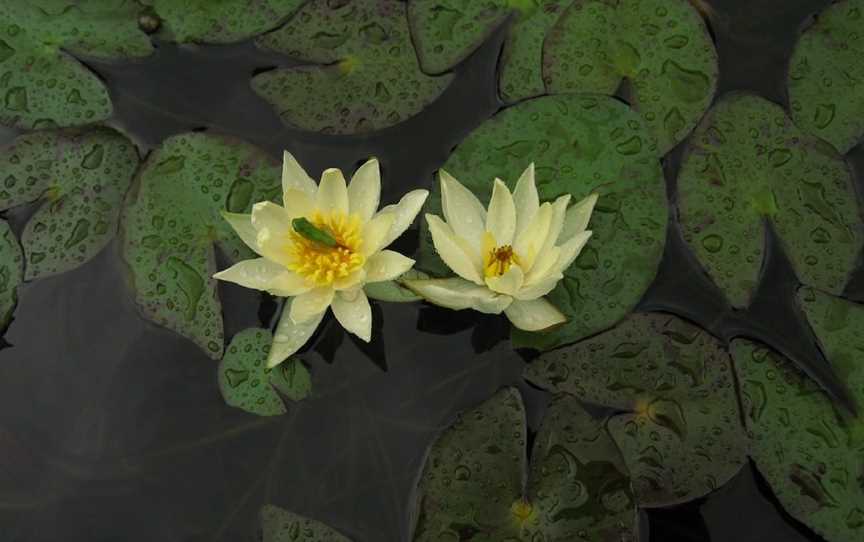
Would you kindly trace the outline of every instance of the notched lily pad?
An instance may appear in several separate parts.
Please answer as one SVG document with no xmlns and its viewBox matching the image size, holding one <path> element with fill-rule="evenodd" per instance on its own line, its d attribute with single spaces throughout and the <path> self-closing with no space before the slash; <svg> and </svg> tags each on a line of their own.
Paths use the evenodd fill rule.
<svg viewBox="0 0 864 542">
<path fill-rule="evenodd" d="M 493 178 L 500 177 L 513 189 L 519 176 L 532 161 L 536 164 L 536 178 L 541 200 L 548 201 L 566 193 L 572 194 L 574 203 L 596 191 L 599 199 L 589 226 L 594 233 L 586 247 L 548 299 L 568 317 L 567 323 L 553 331 L 545 333 L 512 332 L 515 345 L 544 349 L 575 341 L 611 327 L 633 309 L 654 277 L 664 248 L 667 217 L 666 190 L 654 140 L 646 131 L 639 116 L 619 101 L 601 95 L 563 95 L 533 99 L 504 110 L 479 127 L 459 145 L 443 167 L 477 195 L 484 204 L 490 198 Z M 438 257 L 424 221 L 417 267 L 433 274 L 446 275 L 452 274 Z M 440 214 L 440 192 L 436 182 L 425 211 Z"/>
<path fill-rule="evenodd" d="M 664 506 L 699 498 L 719 487 L 735 475 L 746 461 L 747 438 L 740 423 L 736 392 L 729 357 L 718 341 L 696 327 L 674 316 L 655 314 L 634 314 L 613 329 L 590 339 L 542 355 L 525 369 L 525 376 L 529 381 L 547 390 L 572 394 L 585 401 L 623 410 L 608 419 L 607 428 L 621 451 L 632 478 L 639 504 L 645 506 Z"/>
<path fill-rule="evenodd" d="M 22 243 L 27 262 L 25 279 L 32 280 L 71 270 L 88 261 L 104 248 L 117 231 L 121 205 L 139 163 L 138 153 L 133 143 L 119 133 L 106 128 L 38 132 L 20 136 L 0 153 L 3 174 L 0 183 L 0 211 L 39 200 L 43 203 L 29 220 L 22 234 Z"/>
<path fill-rule="evenodd" d="M 842 290 L 862 244 L 862 229 L 851 175 L 847 165 L 828 144 L 800 132 L 779 106 L 753 95 L 734 93 L 723 97 L 708 114 L 692 137 L 679 174 L 679 215 L 684 238 L 713 279 L 736 306 L 747 306 L 757 284 L 764 255 L 764 221 L 769 219 L 779 236 L 801 282 L 835 293 Z"/>
<path fill-rule="evenodd" d="M 551 402 L 532 451 L 530 474 L 526 483 L 526 424 L 524 408 L 517 389 L 506 388 L 473 410 L 461 413 L 453 425 L 443 432 L 432 445 L 418 485 L 418 512 L 413 538 L 415 542 L 447 540 L 497 540 L 562 542 L 598 540 L 635 541 L 636 511 L 627 474 L 612 440 L 573 397 L 559 396 Z"/>
<path fill-rule="evenodd" d="M 278 163 L 256 147 L 234 138 L 203 133 L 186 133 L 169 138 L 150 155 L 138 174 L 137 185 L 127 199 L 123 220 L 123 256 L 129 268 L 137 302 L 145 317 L 193 340 L 215 359 L 221 359 L 223 350 L 223 333 L 221 309 L 212 275 L 216 272 L 214 244 L 218 244 L 221 253 L 232 263 L 253 255 L 219 213 L 225 210 L 238 213 L 249 212 L 253 203 L 280 197 L 280 176 Z"/>
<path fill-rule="evenodd" d="M 438 97 L 450 83 L 452 75 L 429 76 L 421 72 L 408 30 L 405 3 L 395 0 L 351 0 L 336 2 L 313 0 L 302 8 L 285 26 L 256 40 L 260 47 L 283 53 L 294 59 L 313 64 L 289 68 L 281 68 L 259 74 L 252 79 L 252 88 L 275 107 L 284 122 L 306 130 L 338 134 L 362 133 L 389 127 L 417 114 Z M 307 100 L 314 95 L 315 101 Z"/>
<path fill-rule="evenodd" d="M 864 25 L 864 0 L 847 0 L 830 5 L 819 17 L 816 23 L 802 35 L 791 57 L 788 81 L 788 88 L 793 119 L 802 130 L 828 141 L 841 153 L 845 153 L 858 143 L 864 133 L 864 92 L 861 85 L 864 80 L 864 34 L 861 30 Z"/>
<path fill-rule="evenodd" d="M 594 92 L 613 95 L 626 80 L 625 97 L 644 118 L 649 130 L 657 138 L 661 152 L 665 153 L 685 138 L 696 125 L 710 105 L 715 92 L 718 76 L 718 59 L 712 40 L 699 13 L 685 0 L 623 0 L 613 3 L 601 0 L 577 0 L 572 3 L 549 34 L 543 50 L 543 78 L 549 93 L 574 92 Z"/>
<path fill-rule="evenodd" d="M 315 520 L 301 516 L 272 505 L 265 505 L 260 512 L 260 521 L 263 534 L 263 542 L 351 542 L 350 540 L 333 529 Z"/>
<path fill-rule="evenodd" d="M 17 302 L 17 288 L 22 280 L 23 270 L 23 257 L 17 240 L 6 222 L 0 219 L 0 330 L 5 329 L 10 320 Z"/>
<path fill-rule="evenodd" d="M 218 379 L 220 391 L 227 404 L 257 415 L 266 416 L 280 415 L 286 412 L 285 406 L 278 394 L 268 382 L 272 371 L 266 368 L 266 359 L 272 340 L 272 335 L 269 330 L 258 328 L 252 328 L 241 331 L 233 338 L 218 368 Z"/>
</svg>

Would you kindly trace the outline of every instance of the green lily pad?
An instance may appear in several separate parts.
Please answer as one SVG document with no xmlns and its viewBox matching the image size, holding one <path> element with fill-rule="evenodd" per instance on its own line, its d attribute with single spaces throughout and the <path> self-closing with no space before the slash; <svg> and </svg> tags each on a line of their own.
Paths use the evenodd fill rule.
<svg viewBox="0 0 864 542">
<path fill-rule="evenodd" d="M 713 108 L 694 133 L 679 175 L 679 215 L 684 238 L 713 279 L 736 306 L 747 306 L 757 283 L 764 256 L 765 220 L 769 220 L 783 242 L 785 250 L 802 282 L 835 293 L 843 289 L 848 274 L 854 266 L 862 241 L 862 231 L 851 174 L 847 165 L 829 145 L 801 132 L 786 115 L 782 108 L 757 96 L 734 92 L 725 96 Z"/>
<path fill-rule="evenodd" d="M 741 392 L 745 423 L 753 438 L 750 452 L 758 468 L 787 512 L 831 542 L 861 540 L 864 535 L 864 487 L 860 482 L 864 469 L 864 421 L 839 412 L 824 391 L 789 360 L 760 343 L 742 339 L 733 341 L 731 347 Z M 799 295 L 799 299 L 833 366 L 845 375 L 848 386 L 860 405 L 864 404 L 864 363 L 861 358 L 861 350 L 864 346 L 860 331 L 864 325 L 864 310 L 861 306 L 805 288 Z"/>
<path fill-rule="evenodd" d="M 609 418 L 607 428 L 624 457 L 640 506 L 665 506 L 698 498 L 718 488 L 734 476 L 746 462 L 747 438 L 740 423 L 736 392 L 729 357 L 718 340 L 696 327 L 674 316 L 655 314 L 634 314 L 613 329 L 585 341 L 544 354 L 525 368 L 525 378 L 544 389 L 572 394 L 585 401 L 624 411 Z"/>
<path fill-rule="evenodd" d="M 802 35 L 791 57 L 788 79 L 788 88 L 793 119 L 800 128 L 831 143 L 842 155 L 856 145 L 864 134 L 864 93 L 861 89 L 864 73 L 864 36 L 861 29 L 864 24 L 864 0 L 847 0 L 830 5 L 819 17 L 816 23 Z"/>
<path fill-rule="evenodd" d="M 298 358 L 292 358 L 280 364 L 272 369 L 269 373 L 269 383 L 291 400 L 296 402 L 305 399 L 311 392 L 312 386 L 310 374 L 308 370 Z"/>
<path fill-rule="evenodd" d="M 661 153 L 665 153 L 685 138 L 697 124 L 710 105 L 715 92 L 718 76 L 718 59 L 712 40 L 700 15 L 687 0 L 621 0 L 613 4 L 602 0 L 574 1 L 549 34 L 543 50 L 543 78 L 549 93 L 574 92 L 594 92 L 613 95 L 624 80 L 628 82 L 627 99 L 643 116 L 648 129 L 657 139 Z"/>
<path fill-rule="evenodd" d="M 280 175 L 278 163 L 256 147 L 237 139 L 203 133 L 187 133 L 168 138 L 149 157 L 139 172 L 137 185 L 127 199 L 123 223 L 123 256 L 129 268 L 136 301 L 145 317 L 194 341 L 215 359 L 221 359 L 223 350 L 223 331 L 221 309 L 212 275 L 217 271 L 213 244 L 218 244 L 221 252 L 231 263 L 254 256 L 219 213 L 225 210 L 238 213 L 249 212 L 253 203 L 280 197 Z"/>
<path fill-rule="evenodd" d="M 496 540 L 563 542 L 597 540 L 635 541 L 636 511 L 626 471 L 611 439 L 584 410 L 575 398 L 564 396 L 553 398 L 533 448 L 529 478 L 526 485 L 526 424 L 524 408 L 518 391 L 507 387 L 476 408 L 461 414 L 453 425 L 444 431 L 432 446 L 418 485 L 418 508 L 413 540 L 417 542 L 445 540 Z"/>
<path fill-rule="evenodd" d="M 367 297 L 381 301 L 395 303 L 422 301 L 423 298 L 401 284 L 401 280 L 429 279 L 429 275 L 413 269 L 411 269 L 396 279 L 394 280 L 368 283 L 363 287 Z"/>
<path fill-rule="evenodd" d="M 265 505 L 260 511 L 260 521 L 263 532 L 263 542 L 351 542 L 350 540 L 333 529 L 315 520 L 304 517 L 271 505 Z"/>
<path fill-rule="evenodd" d="M 5 329 L 10 320 L 17 302 L 17 287 L 22 280 L 23 270 L 23 257 L 17 240 L 6 222 L 0 219 L 0 330 Z"/>
<path fill-rule="evenodd" d="M 0 211 L 39 200 L 43 203 L 29 220 L 22 234 L 22 243 L 27 263 L 25 279 L 32 280 L 73 269 L 87 262 L 105 247 L 117 231 L 121 205 L 139 163 L 138 153 L 133 143 L 116 131 L 104 128 L 39 132 L 19 136 L 11 145 L 0 151 L 0 162 L 3 166 L 3 178 L 0 182 Z"/>
<path fill-rule="evenodd" d="M 173 41 L 224 44 L 238 42 L 276 28 L 301 7 L 306 0 L 187 0 L 180 2 L 176 0 L 143 0 L 143 4 L 151 5 L 161 21 L 160 34 Z"/>
<path fill-rule="evenodd" d="M 379 130 L 396 124 L 417 114 L 438 97 L 450 83 L 452 75 L 432 77 L 421 72 L 408 30 L 405 3 L 397 0 L 355 0 L 348 2 L 329 2 L 325 0 L 314 0 L 307 4 L 283 27 L 258 39 L 258 45 L 313 65 L 277 69 L 259 74 L 252 79 L 252 88 L 276 108 L 283 122 L 306 130 L 339 134 L 351 134 Z M 307 100 L 314 95 L 316 100 Z"/>
<path fill-rule="evenodd" d="M 287 411 L 284 404 L 276 391 L 268 382 L 272 371 L 266 368 L 266 359 L 272 340 L 272 335 L 269 330 L 258 328 L 251 328 L 242 331 L 234 336 L 218 368 L 218 379 L 220 391 L 227 404 L 261 416 L 270 416 L 283 414 Z"/>
<path fill-rule="evenodd" d="M 535 162 L 538 191 L 543 202 L 569 192 L 575 202 L 597 191 L 599 199 L 589 226 L 594 233 L 586 247 L 548 299 L 568 317 L 567 323 L 551 332 L 531 333 L 514 330 L 512 336 L 515 345 L 544 349 L 579 340 L 612 326 L 632 310 L 654 278 L 664 248 L 667 217 L 666 189 L 653 138 L 647 133 L 640 116 L 618 101 L 602 95 L 563 95 L 533 99 L 504 110 L 482 125 L 458 146 L 443 168 L 475 193 L 485 205 L 489 200 L 494 178 L 500 177 L 513 189 L 520 174 L 531 162 Z M 433 274 L 452 275 L 436 254 L 424 221 L 418 267 Z M 439 187 L 436 182 L 426 207 L 427 212 L 441 214 Z"/>
</svg>

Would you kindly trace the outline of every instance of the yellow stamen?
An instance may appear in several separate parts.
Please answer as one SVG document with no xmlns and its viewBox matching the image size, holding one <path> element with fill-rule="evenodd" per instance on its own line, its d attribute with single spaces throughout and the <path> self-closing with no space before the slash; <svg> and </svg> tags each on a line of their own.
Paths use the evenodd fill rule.
<svg viewBox="0 0 864 542">
<path fill-rule="evenodd" d="M 495 240 L 491 233 L 486 232 L 483 239 L 483 245 L 482 249 L 484 256 L 484 273 L 485 277 L 501 276 L 508 271 L 511 265 L 515 264 L 519 265 L 519 259 L 513 250 L 511 245 L 496 246 Z"/>
<path fill-rule="evenodd" d="M 511 506 L 511 512 L 520 523 L 524 523 L 529 519 L 532 514 L 533 510 L 532 504 L 523 498 L 513 502 Z"/>
<path fill-rule="evenodd" d="M 316 286 L 332 285 L 336 280 L 344 278 L 361 268 L 365 262 L 365 257 L 360 251 L 362 244 L 362 226 L 359 216 L 336 212 L 315 211 L 308 219 L 314 226 L 329 233 L 336 241 L 337 245 L 332 247 L 313 241 L 292 230 L 287 247 L 291 262 L 287 268 L 303 277 Z"/>
</svg>

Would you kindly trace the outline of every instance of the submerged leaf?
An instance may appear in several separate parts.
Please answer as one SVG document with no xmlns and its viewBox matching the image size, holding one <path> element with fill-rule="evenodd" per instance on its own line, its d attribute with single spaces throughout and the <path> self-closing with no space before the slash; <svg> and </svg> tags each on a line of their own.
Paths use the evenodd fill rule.
<svg viewBox="0 0 864 542">
<path fill-rule="evenodd" d="M 278 394 L 268 382 L 273 372 L 266 368 L 266 359 L 272 340 L 272 335 L 269 330 L 258 328 L 251 328 L 242 331 L 233 337 L 218 368 L 218 378 L 220 391 L 227 404 L 261 416 L 271 416 L 286 413 L 286 408 Z"/>
<path fill-rule="evenodd" d="M 304 517 L 271 505 L 265 505 L 260 512 L 260 521 L 263 532 L 263 542 L 350 542 L 350 540 L 331 528 L 318 521 Z"/>
<path fill-rule="evenodd" d="M 14 235 L 5 221 L 0 220 L 0 330 L 5 329 L 10 320 L 17 303 L 17 288 L 23 277 L 23 259 L 20 247 Z"/>
</svg>

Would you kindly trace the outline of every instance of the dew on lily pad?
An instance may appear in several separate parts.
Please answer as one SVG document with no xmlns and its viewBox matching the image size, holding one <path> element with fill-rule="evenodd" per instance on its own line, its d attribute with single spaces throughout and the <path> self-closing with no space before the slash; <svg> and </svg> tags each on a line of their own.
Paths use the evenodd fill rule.
<svg viewBox="0 0 864 542">
<path fill-rule="evenodd" d="M 17 240 L 6 222 L 0 219 L 0 329 L 4 329 L 8 324 L 17 303 L 17 288 L 23 277 L 23 257 Z"/>
<path fill-rule="evenodd" d="M 259 514 L 261 527 L 263 534 L 263 542 L 351 542 L 349 538 L 344 536 L 334 529 L 316 520 L 304 517 L 272 505 L 264 505 Z"/>
<path fill-rule="evenodd" d="M 269 380 L 272 370 L 266 367 L 267 356 L 272 340 L 272 335 L 269 330 L 258 328 L 251 328 L 242 331 L 233 337 L 217 370 L 220 391 L 227 404 L 261 416 L 271 416 L 286 413 L 285 405 L 274 388 L 270 385 Z"/>
</svg>

